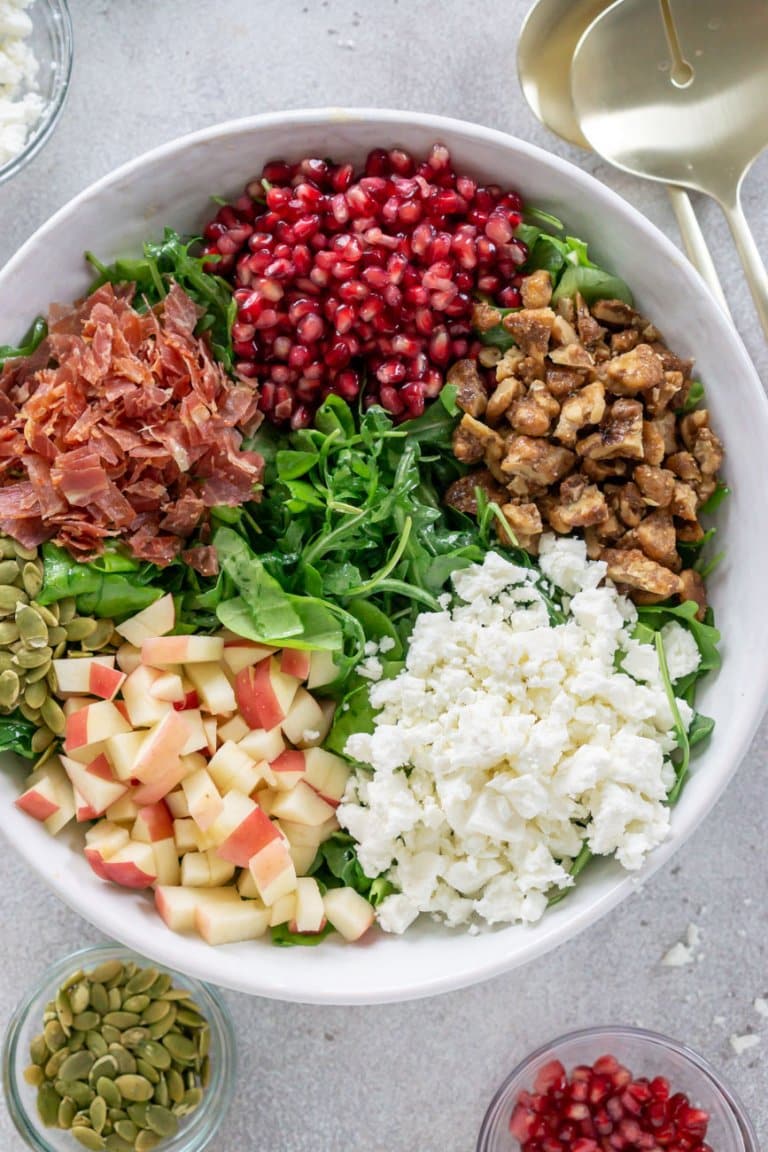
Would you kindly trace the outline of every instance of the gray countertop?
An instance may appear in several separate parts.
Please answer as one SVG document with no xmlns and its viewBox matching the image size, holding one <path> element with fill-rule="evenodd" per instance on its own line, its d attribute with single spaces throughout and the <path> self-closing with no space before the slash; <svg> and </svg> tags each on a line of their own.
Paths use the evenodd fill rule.
<svg viewBox="0 0 768 1152">
<path fill-rule="evenodd" d="M 304 1007 L 226 994 L 237 1023 L 240 1058 L 238 1105 L 211 1146 L 211 1152 L 274 1148 L 282 1152 L 469 1152 L 496 1084 L 529 1049 L 565 1030 L 597 1023 L 639 1024 L 676 1035 L 705 1054 L 740 1089 L 760 1131 L 768 1125 L 764 1060 L 768 1047 L 768 1022 L 754 1010 L 754 998 L 768 995 L 764 804 L 768 725 L 764 724 L 726 797 L 668 866 L 619 908 L 583 935 L 526 968 L 465 991 L 407 1005 L 372 1008 Z M 207 0 L 70 0 L 75 27 L 76 62 L 70 97 L 58 132 L 34 163 L 0 193 L 0 259 L 4 260 L 48 216 L 82 188 L 128 158 L 179 134 L 228 118 L 266 110 L 334 104 L 390 106 L 449 114 L 507 130 L 576 162 L 610 185 L 678 241 L 668 201 L 660 187 L 643 184 L 556 140 L 536 123 L 517 88 L 514 51 L 527 0 Z M 19 996 L 52 958 L 99 938 L 97 933 L 55 899 L 41 881 L 6 851 L 0 854 L 1 926 L 0 1018 L 5 1022 Z M 695 201 L 740 330 L 765 381 L 768 357 L 724 221 L 714 204 Z M 745 183 L 745 206 L 762 251 L 768 255 L 768 215 L 764 194 L 768 157 L 763 157 Z M 694 963 L 676 968 L 661 965 L 662 955 L 685 934 L 689 922 L 701 930 Z M 0 1149 L 11 1152 L 22 1147 L 4 1107 L 0 1108 Z M 737 1056 L 728 1038 L 752 1030 L 762 1043 Z"/>
</svg>

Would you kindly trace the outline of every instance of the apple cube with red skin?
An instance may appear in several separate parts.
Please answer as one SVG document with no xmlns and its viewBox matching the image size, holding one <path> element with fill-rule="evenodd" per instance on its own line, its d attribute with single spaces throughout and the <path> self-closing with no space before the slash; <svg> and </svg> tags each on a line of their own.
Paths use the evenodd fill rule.
<svg viewBox="0 0 768 1152">
<path fill-rule="evenodd" d="M 69 658 L 53 660 L 52 664 L 56 677 L 59 692 L 69 694 L 88 694 L 107 700 L 112 700 L 126 679 L 125 673 L 114 668 L 115 656 L 104 656 L 103 657 Z"/>
<path fill-rule="evenodd" d="M 128 676 L 122 688 L 122 694 L 131 723 L 134 728 L 149 726 L 157 723 L 174 707 L 170 702 L 158 699 L 152 695 L 152 687 L 163 675 L 162 671 L 140 664 Z"/>
<path fill-rule="evenodd" d="M 311 654 L 309 675 L 307 679 L 307 687 L 310 691 L 332 683 L 339 676 L 339 668 L 334 664 L 332 653 L 325 651 L 313 651 Z"/>
<path fill-rule="evenodd" d="M 228 715 L 234 712 L 236 708 L 235 694 L 229 681 L 218 663 L 192 663 L 187 666 L 187 675 L 197 691 L 201 704 L 207 711 L 216 715 Z"/>
<path fill-rule="evenodd" d="M 64 749 L 68 757 L 86 765 L 91 762 L 104 751 L 106 740 L 113 736 L 130 731 L 129 725 L 112 702 L 104 700 L 92 703 L 68 716 L 66 722 Z"/>
<path fill-rule="evenodd" d="M 320 825 L 334 816 L 334 809 L 330 806 L 311 788 L 301 780 L 288 792 L 280 793 L 272 804 L 272 814 L 276 817 L 285 819 L 295 823 L 310 825 Z"/>
<path fill-rule="evenodd" d="M 279 831 L 272 823 L 269 818 L 249 797 L 231 790 L 224 798 L 223 811 L 210 832 L 216 836 L 222 836 L 217 851 L 222 858 L 240 867 L 248 866 L 252 856 L 275 839 L 281 839 Z"/>
<path fill-rule="evenodd" d="M 115 776 L 121 781 L 131 781 L 134 777 L 134 765 L 139 756 L 144 742 L 147 736 L 147 731 L 133 730 L 109 738 L 105 745 L 105 753 L 112 766 Z"/>
<path fill-rule="evenodd" d="M 75 790 L 84 801 L 85 811 L 78 812 L 78 819 L 93 819 L 101 815 L 113 804 L 124 796 L 128 790 L 127 785 L 114 779 L 111 767 L 106 756 L 102 753 L 88 765 L 84 765 L 65 756 L 61 757 L 61 763 Z"/>
<path fill-rule="evenodd" d="M 263 935 L 269 926 L 269 910 L 253 901 L 241 901 L 216 905 L 201 904 L 195 910 L 195 926 L 199 934 L 208 944 L 217 945 L 255 939 Z"/>
<path fill-rule="evenodd" d="M 245 668 L 256 665 L 272 655 L 274 648 L 246 641 L 239 637 L 238 640 L 230 642 L 225 640 L 224 644 L 223 661 L 228 670 L 235 676 Z"/>
<path fill-rule="evenodd" d="M 218 789 L 207 769 L 202 768 L 184 778 L 182 782 L 182 788 L 186 796 L 190 815 L 201 829 L 206 830 L 214 824 L 223 808 L 223 801 Z"/>
<path fill-rule="evenodd" d="M 311 652 L 296 649 L 284 648 L 280 655 L 280 670 L 287 675 L 293 676 L 300 680 L 307 680 L 310 673 L 311 663 Z"/>
<path fill-rule="evenodd" d="M 274 776 L 275 788 L 280 791 L 289 791 L 305 777 L 306 771 L 305 752 L 300 750 L 288 749 L 270 763 L 270 768 Z"/>
<path fill-rule="evenodd" d="M 162 800 L 153 804 L 146 805 L 138 809 L 137 817 L 132 830 L 132 839 L 143 842 L 152 843 L 174 838 L 173 821 L 168 807 Z"/>
<path fill-rule="evenodd" d="M 327 919 L 336 930 L 348 941 L 354 941 L 360 938 L 373 924 L 375 916 L 373 906 L 351 887 L 328 889 L 322 898 Z"/>
<path fill-rule="evenodd" d="M 249 859 L 248 865 L 260 896 L 265 905 L 270 906 L 278 899 L 296 890 L 297 877 L 287 842 L 272 825 L 276 835 Z"/>
<path fill-rule="evenodd" d="M 134 841 L 130 841 L 102 863 L 104 878 L 120 886 L 131 888 L 147 888 L 157 881 L 157 868 L 152 844 L 144 844 Z"/>
<path fill-rule="evenodd" d="M 201 714 L 198 707 L 177 710 L 176 714 L 187 724 L 189 731 L 189 736 L 181 751 L 180 755 L 189 755 L 208 748 L 208 739 Z"/>
<path fill-rule="evenodd" d="M 155 890 L 155 903 L 160 916 L 169 928 L 177 932 L 193 931 L 195 927 L 195 910 L 204 905 L 208 907 L 230 904 L 237 904 L 241 902 L 237 890 L 233 887 L 198 890 L 176 885 L 172 886 L 158 885 Z"/>
<path fill-rule="evenodd" d="M 298 688 L 288 714 L 281 724 L 284 734 L 291 743 L 299 747 L 308 747 L 320 744 L 328 732 L 330 724 L 318 701 L 304 688 Z"/>
<path fill-rule="evenodd" d="M 25 791 L 15 801 L 17 806 L 35 819 L 44 823 L 47 831 L 52 835 L 56 835 L 75 815 L 75 807 L 72 787 L 58 757 L 54 756 L 27 778 Z"/>
<path fill-rule="evenodd" d="M 342 758 L 321 748 L 311 748 L 304 751 L 306 771 L 304 779 L 327 803 L 336 806 L 344 795 L 350 774 L 350 767 Z"/>
<path fill-rule="evenodd" d="M 192 756 L 179 756 L 174 760 L 170 760 L 156 775 L 142 783 L 134 790 L 133 797 L 138 805 L 147 805 L 155 803 L 177 788 L 186 776 L 198 766 L 193 754 Z"/>
<path fill-rule="evenodd" d="M 145 639 L 163 636 L 172 631 L 175 625 L 175 607 L 172 595 L 167 594 L 117 626 L 116 630 L 132 645 L 139 650 Z"/>
<path fill-rule="evenodd" d="M 281 672 L 276 658 L 272 658 L 245 668 L 235 677 L 235 693 L 238 707 L 243 717 L 252 729 L 270 729 L 282 724 L 287 716 L 299 686 L 298 680 Z"/>
<path fill-rule="evenodd" d="M 271 763 L 285 750 L 286 746 L 282 731 L 279 725 L 269 729 L 257 728 L 249 731 L 238 741 L 241 748 L 255 761 L 267 760 Z"/>
<path fill-rule="evenodd" d="M 292 931 L 300 933 L 316 933 L 322 930 L 326 922 L 326 917 L 323 898 L 316 880 L 310 876 L 297 879 L 295 913 L 290 925 Z"/>
<path fill-rule="evenodd" d="M 94 702 L 91 696 L 71 696 L 64 700 L 61 706 L 66 718 L 88 706 Z"/>
<path fill-rule="evenodd" d="M 128 830 L 107 820 L 101 820 L 86 831 L 84 854 L 93 871 L 103 879 L 107 878 L 103 868 L 104 863 L 120 849 L 128 845 L 130 841 Z"/>
<path fill-rule="evenodd" d="M 190 725 L 185 718 L 185 714 L 171 710 L 149 731 L 142 744 L 133 766 L 133 776 L 143 782 L 156 779 L 164 770 L 182 754 L 189 740 L 190 734 Z"/>
<path fill-rule="evenodd" d="M 182 635 L 178 636 L 154 636 L 143 641 L 141 645 L 142 662 L 157 669 L 180 664 L 189 665 L 193 663 L 220 663 L 224 649 L 221 637 L 209 636 Z"/>
</svg>

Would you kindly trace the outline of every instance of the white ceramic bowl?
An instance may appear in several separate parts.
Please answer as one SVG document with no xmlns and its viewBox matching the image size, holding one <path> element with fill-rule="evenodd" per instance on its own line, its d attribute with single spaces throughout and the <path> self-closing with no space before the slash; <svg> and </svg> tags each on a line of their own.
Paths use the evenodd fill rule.
<svg viewBox="0 0 768 1152">
<path fill-rule="evenodd" d="M 170 143 L 126 165 L 77 196 L 34 235 L 0 273 L 1 340 L 19 339 L 37 313 L 45 311 L 51 301 L 70 301 L 86 290 L 90 277 L 81 255 L 90 248 L 103 258 L 136 251 L 144 238 L 160 234 L 166 223 L 181 231 L 199 229 L 211 211 L 210 196 L 236 194 L 268 158 L 318 155 L 360 161 L 372 146 L 399 145 L 421 154 L 437 139 L 448 145 L 458 168 L 519 190 L 527 202 L 549 210 L 566 220 L 570 233 L 589 240 L 596 259 L 627 279 L 642 310 L 659 323 L 675 352 L 695 357 L 717 428 L 728 451 L 726 474 L 734 493 L 720 510 L 721 541 L 728 553 L 711 582 L 711 595 L 723 636 L 724 667 L 701 694 L 701 709 L 718 720 L 713 741 L 693 766 L 692 777 L 673 813 L 672 834 L 639 874 L 629 875 L 607 860 L 590 867 L 573 892 L 533 927 L 513 927 L 472 936 L 424 923 L 400 937 L 373 934 L 357 947 L 330 940 L 318 948 L 279 949 L 262 942 L 211 948 L 199 939 L 174 935 L 161 924 L 148 897 L 107 886 L 92 873 L 80 851 L 80 834 L 74 831 L 54 839 L 12 805 L 23 774 L 14 770 L 0 772 L 0 823 L 11 844 L 65 902 L 106 933 L 159 962 L 205 980 L 251 993 L 289 1000 L 324 1003 L 367 1003 L 405 1000 L 471 984 L 536 958 L 598 919 L 669 858 L 712 807 L 744 755 L 760 719 L 768 685 L 768 626 L 762 578 L 768 551 L 764 495 L 768 488 L 768 403 L 741 342 L 696 273 L 678 249 L 627 203 L 579 169 L 522 141 L 482 127 L 429 115 L 387 111 L 330 109 L 266 115 L 221 125 Z"/>
</svg>

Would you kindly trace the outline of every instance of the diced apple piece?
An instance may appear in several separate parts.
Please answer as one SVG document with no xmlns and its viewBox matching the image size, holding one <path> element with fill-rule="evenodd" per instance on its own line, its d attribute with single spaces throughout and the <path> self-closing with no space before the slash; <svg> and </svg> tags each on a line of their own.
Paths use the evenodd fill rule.
<svg viewBox="0 0 768 1152">
<path fill-rule="evenodd" d="M 279 725 L 270 729 L 256 728 L 248 731 L 239 741 L 240 747 L 253 759 L 257 761 L 264 760 L 271 762 L 276 759 L 285 749 L 286 745 L 283 736 L 282 730 Z"/>
<path fill-rule="evenodd" d="M 141 663 L 141 656 L 140 649 L 131 644 L 126 641 L 117 649 L 116 658 L 117 666 L 128 675 L 134 671 Z"/>
<path fill-rule="evenodd" d="M 228 741 L 219 748 L 212 757 L 208 765 L 208 769 L 215 784 L 222 793 L 234 790 L 248 796 L 261 780 L 261 773 L 256 763 L 238 744 Z"/>
<path fill-rule="evenodd" d="M 107 819 L 116 823 L 133 823 L 138 815 L 139 810 L 132 797 L 128 791 L 123 796 L 108 807 L 104 814 Z"/>
<path fill-rule="evenodd" d="M 271 816 L 273 802 L 276 797 L 276 793 L 271 787 L 262 787 L 252 793 L 252 798 L 267 815 Z"/>
<path fill-rule="evenodd" d="M 221 859 L 213 849 L 202 852 L 189 852 L 183 856 L 181 866 L 182 885 L 196 887 L 217 887 L 229 882 L 234 875 L 235 866 L 229 862 Z"/>
<path fill-rule="evenodd" d="M 152 687 L 163 674 L 159 671 L 141 664 L 129 674 L 122 688 L 122 695 L 133 727 L 146 727 L 159 722 L 172 708 L 172 703 L 157 699 L 152 694 Z"/>
<path fill-rule="evenodd" d="M 107 820 L 101 820 L 86 831 L 84 854 L 93 871 L 102 878 L 106 879 L 103 869 L 104 862 L 112 856 L 121 848 L 129 844 L 130 840 L 128 830 Z"/>
<path fill-rule="evenodd" d="M 129 731 L 130 727 L 112 702 L 104 700 L 92 703 L 68 716 L 66 722 L 64 750 L 70 758 L 84 764 L 90 763 L 104 751 L 106 740 L 115 735 Z"/>
<path fill-rule="evenodd" d="M 229 741 L 238 742 L 250 731 L 248 726 L 240 715 L 237 712 L 233 717 L 218 725 L 218 740 L 222 743 Z"/>
<path fill-rule="evenodd" d="M 249 868 L 241 869 L 237 882 L 237 889 L 243 899 L 260 899 L 258 890 Z"/>
<path fill-rule="evenodd" d="M 155 636 L 145 639 L 141 645 L 142 662 L 156 668 L 163 668 L 169 665 L 216 662 L 221 662 L 224 648 L 222 638 L 212 636 L 180 635 L 182 636 Z"/>
<path fill-rule="evenodd" d="M 96 658 L 91 668 L 89 682 L 89 691 L 96 697 L 107 700 L 111 700 L 115 697 L 127 678 L 125 673 L 112 667 L 105 666 Z"/>
<path fill-rule="evenodd" d="M 291 791 L 280 794 L 272 804 L 272 813 L 275 817 L 282 818 L 295 823 L 315 826 L 322 824 L 334 815 L 334 809 L 330 806 L 311 788 L 301 780 Z"/>
<path fill-rule="evenodd" d="M 224 798 L 224 809 L 212 831 L 215 836 L 220 828 L 231 824 L 231 829 L 220 843 L 217 850 L 221 858 L 241 867 L 247 866 L 253 856 L 274 839 L 282 839 L 278 830 L 262 810 L 248 797 L 236 792 L 230 791 Z"/>
<path fill-rule="evenodd" d="M 215 715 L 227 715 L 234 712 L 236 708 L 235 694 L 229 681 L 222 671 L 218 663 L 191 663 L 186 667 L 187 674 L 197 691 L 202 706 Z"/>
<path fill-rule="evenodd" d="M 292 930 L 301 933 L 315 933 L 320 931 L 325 924 L 326 918 L 322 895 L 316 880 L 310 877 L 297 878 L 296 895 L 296 907 L 294 921 L 291 925 Z"/>
<path fill-rule="evenodd" d="M 270 906 L 282 896 L 295 891 L 297 878 L 287 843 L 272 825 L 276 836 L 251 856 L 248 864 L 261 898 L 266 905 Z"/>
<path fill-rule="evenodd" d="M 277 821 L 281 831 L 286 837 L 297 875 L 305 875 L 315 859 L 319 846 L 334 831 L 338 828 L 338 823 L 334 820 L 322 825 L 312 826 L 292 823 L 285 820 Z"/>
<path fill-rule="evenodd" d="M 150 689 L 151 695 L 156 699 L 174 704 L 185 702 L 186 694 L 180 673 L 173 671 L 167 671 L 159 676 L 154 682 Z"/>
<path fill-rule="evenodd" d="M 280 791 L 290 791 L 306 774 L 305 752 L 291 749 L 285 751 L 276 759 L 271 762 L 270 767 L 275 779 L 275 788 Z"/>
<path fill-rule="evenodd" d="M 150 730 L 142 744 L 133 766 L 133 776 L 143 782 L 156 778 L 183 753 L 190 736 L 190 726 L 185 718 L 186 714 L 171 710 Z"/>
<path fill-rule="evenodd" d="M 269 926 L 269 912 L 266 908 L 258 906 L 255 901 L 241 901 L 237 904 L 233 903 L 218 906 L 202 904 L 195 910 L 195 925 L 201 937 L 210 945 L 217 945 L 255 939 L 263 935 Z"/>
<path fill-rule="evenodd" d="M 175 819 L 189 817 L 189 813 L 187 799 L 182 787 L 166 795 L 165 802 L 171 815 Z"/>
<path fill-rule="evenodd" d="M 77 818 L 81 819 L 93 819 L 101 815 L 113 804 L 124 796 L 128 790 L 128 785 L 114 779 L 110 765 L 105 755 L 101 754 L 91 764 L 84 765 L 65 756 L 61 756 L 61 763 L 74 788 L 83 800 L 89 812 Z"/>
<path fill-rule="evenodd" d="M 225 641 L 224 646 L 223 659 L 225 664 L 232 673 L 236 675 L 245 668 L 255 665 L 273 654 L 274 649 L 266 646 L 247 642 L 240 638 L 236 641 L 232 642 Z"/>
<path fill-rule="evenodd" d="M 289 842 L 289 851 L 298 877 L 306 876 L 310 870 L 317 854 L 317 848 L 310 845 L 300 845 Z"/>
<path fill-rule="evenodd" d="M 181 751 L 181 755 L 189 755 L 203 750 L 207 750 L 208 742 L 202 716 L 197 707 L 177 711 L 176 715 L 183 719 L 189 730 L 189 736 Z"/>
<path fill-rule="evenodd" d="M 180 883 L 180 872 L 179 857 L 174 840 L 171 838 L 154 841 L 152 846 L 154 855 L 157 878 L 157 883 L 171 885 Z"/>
<path fill-rule="evenodd" d="M 348 941 L 357 940 L 370 928 L 374 920 L 374 910 L 371 904 L 351 888 L 350 887 L 329 889 L 322 898 L 327 919 L 336 930 Z"/>
<path fill-rule="evenodd" d="M 216 717 L 203 717 L 202 723 L 206 738 L 207 744 L 207 750 L 210 756 L 214 755 L 218 746 L 218 729 Z"/>
<path fill-rule="evenodd" d="M 270 926 L 274 927 L 284 923 L 287 923 L 294 918 L 296 905 L 296 891 L 294 890 L 278 898 L 270 907 Z"/>
<path fill-rule="evenodd" d="M 95 701 L 89 696 L 73 696 L 64 700 L 61 706 L 66 718 L 87 707 Z"/>
<path fill-rule="evenodd" d="M 299 680 L 281 673 L 275 657 L 261 662 L 254 667 L 247 667 L 237 674 L 235 685 L 237 704 L 244 719 L 252 729 L 264 728 L 269 729 L 282 724 L 288 714 L 295 695 L 299 687 Z"/>
<path fill-rule="evenodd" d="M 152 845 L 130 841 L 102 863 L 101 867 L 104 878 L 118 885 L 131 888 L 143 888 L 151 886 L 157 880 L 157 869 Z"/>
<path fill-rule="evenodd" d="M 197 766 L 192 757 L 181 756 L 174 760 L 170 760 L 157 775 L 137 786 L 132 796 L 138 805 L 154 804 L 176 788 L 190 772 L 195 770 Z"/>
<path fill-rule="evenodd" d="M 82 694 L 87 693 L 105 699 L 112 699 L 125 679 L 124 673 L 114 669 L 115 656 L 98 656 L 78 658 L 73 657 L 53 660 L 52 664 L 56 677 L 59 692 L 69 694 Z"/>
<path fill-rule="evenodd" d="M 99 814 L 93 809 L 73 784 L 73 799 L 75 810 L 75 818 L 78 823 L 89 822 L 97 818 Z"/>
<path fill-rule="evenodd" d="M 128 781 L 134 778 L 134 766 L 140 754 L 142 746 L 147 736 L 147 731 L 128 731 L 109 738 L 105 745 L 105 753 L 111 764 L 116 777 L 123 781 Z"/>
<path fill-rule="evenodd" d="M 327 734 L 329 725 L 319 704 L 312 695 L 303 688 L 299 688 L 295 696 L 288 714 L 281 726 L 286 737 L 291 743 L 300 747 L 307 747 L 320 744 Z"/>
<path fill-rule="evenodd" d="M 162 637 L 171 631 L 175 625 L 175 608 L 172 596 L 167 594 L 156 601 L 118 626 L 116 630 L 133 646 L 140 649 L 144 640 L 155 637 Z"/>
<path fill-rule="evenodd" d="M 182 788 L 186 795 L 189 809 L 189 814 L 201 829 L 206 830 L 212 826 L 223 809 L 223 800 L 208 770 L 200 769 L 185 778 L 182 782 Z"/>
<path fill-rule="evenodd" d="M 25 791 L 15 802 L 17 806 L 35 819 L 44 823 L 48 832 L 53 836 L 75 816 L 75 806 L 72 786 L 58 758 L 54 756 L 27 778 Z"/>
<path fill-rule="evenodd" d="M 333 682 L 339 675 L 339 668 L 334 664 L 332 654 L 326 651 L 313 651 L 311 654 L 309 675 L 307 679 L 307 687 L 310 691 L 324 686 Z"/>
<path fill-rule="evenodd" d="M 27 787 L 25 791 L 15 800 L 15 805 L 39 822 L 43 822 L 55 814 L 59 809 L 59 800 L 56 787 L 53 781 L 47 777 L 43 777 Z"/>
<path fill-rule="evenodd" d="M 336 805 L 344 795 L 350 774 L 350 768 L 342 758 L 321 748 L 309 748 L 304 753 L 306 768 L 305 781 L 329 804 Z"/>
<path fill-rule="evenodd" d="M 293 676 L 300 680 L 307 680 L 310 673 L 311 663 L 311 652 L 296 649 L 284 648 L 280 655 L 280 670 L 287 675 Z"/>
<path fill-rule="evenodd" d="M 160 915 L 168 927 L 175 931 L 181 932 L 194 930 L 195 924 L 195 909 L 204 905 L 208 907 L 230 904 L 239 904 L 241 900 L 235 887 L 225 887 L 214 889 L 197 890 L 180 886 L 172 886 L 158 885 L 155 891 L 155 904 Z"/>
<path fill-rule="evenodd" d="M 138 809 L 137 817 L 131 835 L 134 840 L 149 843 L 173 838 L 174 834 L 173 822 L 169 809 L 163 801 L 152 804 L 146 805 Z"/>
<path fill-rule="evenodd" d="M 189 852 L 199 851 L 199 846 L 198 835 L 199 831 L 198 827 L 191 818 L 176 818 L 173 822 L 173 833 L 176 846 L 180 855 Z"/>
</svg>

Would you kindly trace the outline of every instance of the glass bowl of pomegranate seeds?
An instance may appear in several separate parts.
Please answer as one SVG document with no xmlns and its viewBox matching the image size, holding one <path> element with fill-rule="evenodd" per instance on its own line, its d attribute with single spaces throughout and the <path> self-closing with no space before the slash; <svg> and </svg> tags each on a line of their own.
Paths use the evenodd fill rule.
<svg viewBox="0 0 768 1152">
<path fill-rule="evenodd" d="M 499 1088 L 486 1113 L 477 1144 L 477 1152 L 711 1152 L 759 1152 L 755 1130 L 737 1094 L 701 1056 L 684 1045 L 658 1033 L 627 1027 L 600 1027 L 569 1033 L 538 1049 L 519 1064 Z"/>
</svg>

